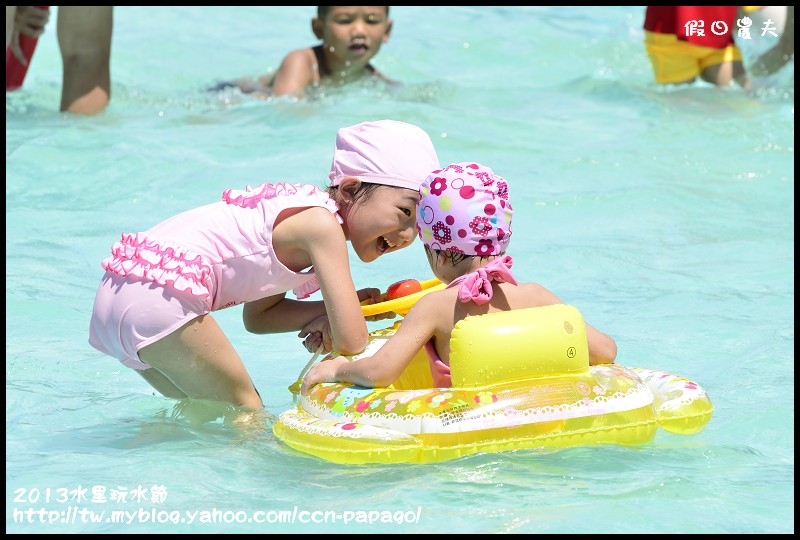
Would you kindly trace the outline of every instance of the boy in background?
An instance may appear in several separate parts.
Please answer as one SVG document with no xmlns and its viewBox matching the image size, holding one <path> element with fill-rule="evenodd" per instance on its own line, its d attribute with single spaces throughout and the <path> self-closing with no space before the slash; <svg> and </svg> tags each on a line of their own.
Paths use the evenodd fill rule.
<svg viewBox="0 0 800 540">
<path fill-rule="evenodd" d="M 268 96 L 293 95 L 300 98 L 308 87 L 316 87 L 327 84 L 338 86 L 359 80 L 365 77 L 375 77 L 389 84 L 396 84 L 381 74 L 370 62 L 378 53 L 382 44 L 388 41 L 392 27 L 388 6 L 317 6 L 317 17 L 312 18 L 311 25 L 315 36 L 323 42 L 318 45 L 295 50 L 286 55 L 277 71 L 254 80 L 243 78 L 217 85 L 211 90 L 220 90 L 227 87 L 236 87 L 245 93 L 256 93 Z"/>
</svg>

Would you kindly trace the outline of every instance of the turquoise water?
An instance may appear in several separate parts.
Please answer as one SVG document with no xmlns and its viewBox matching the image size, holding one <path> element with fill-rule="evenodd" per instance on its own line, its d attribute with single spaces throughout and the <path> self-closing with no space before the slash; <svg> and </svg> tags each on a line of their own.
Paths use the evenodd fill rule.
<svg viewBox="0 0 800 540">
<path fill-rule="evenodd" d="M 310 30 L 311 7 L 115 8 L 111 107 L 100 117 L 83 118 L 58 114 L 61 73 L 54 17 L 40 41 L 23 90 L 6 96 L 7 532 L 99 532 L 556 533 L 794 533 L 794 64 L 748 92 L 699 84 L 681 89 L 655 88 L 642 41 L 643 7 L 460 7 L 393 7 L 394 33 L 374 61 L 386 74 L 406 83 L 396 91 L 359 84 L 305 100 L 260 101 L 231 93 L 211 94 L 203 90 L 217 81 L 274 69 L 286 51 L 315 43 Z M 192 423 L 172 401 L 154 394 L 142 378 L 87 345 L 88 323 L 103 260 L 121 233 L 143 230 L 171 215 L 219 199 L 223 190 L 279 180 L 322 184 L 327 177 L 337 128 L 383 117 L 415 123 L 430 133 L 442 162 L 481 161 L 509 180 L 516 218 L 510 250 L 519 279 L 538 282 L 581 310 L 587 321 L 617 339 L 618 363 L 677 373 L 703 385 L 716 407 L 707 429 L 690 437 L 659 432 L 653 443 L 632 449 L 615 446 L 473 455 L 451 462 L 421 465 L 340 466 L 303 456 L 285 447 L 268 432 L 243 434 L 218 422 Z M 218 312 L 217 319 L 241 354 L 270 412 L 277 415 L 293 404 L 287 388 L 310 357 L 294 334 L 256 337 L 243 330 L 240 307 Z M 419 245 L 367 265 L 353 259 L 356 285 L 384 287 L 398 279 L 431 277 Z M 257 515 L 266 520 L 297 510 L 306 523 L 234 523 Z M 114 509 L 133 513 L 124 523 L 89 522 Z M 322 513 L 339 512 L 343 519 L 322 523 Z M 14 514 L 45 509 L 23 523 Z M 195 522 L 171 523 L 192 514 Z"/>
</svg>

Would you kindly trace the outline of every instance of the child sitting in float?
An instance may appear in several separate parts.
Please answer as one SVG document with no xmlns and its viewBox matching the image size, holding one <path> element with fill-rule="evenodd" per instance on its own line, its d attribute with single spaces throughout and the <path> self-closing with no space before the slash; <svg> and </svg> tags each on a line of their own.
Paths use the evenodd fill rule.
<svg viewBox="0 0 800 540">
<path fill-rule="evenodd" d="M 305 375 L 300 392 L 305 395 L 314 384 L 325 382 L 344 382 L 366 387 L 388 387 L 396 380 L 424 345 L 427 352 L 435 387 L 450 387 L 450 337 L 457 323 L 467 317 L 511 310 L 560 304 L 561 300 L 546 288 L 536 283 L 518 283 L 511 271 L 513 260 L 506 252 L 511 235 L 512 208 L 507 181 L 487 167 L 470 162 L 451 164 L 430 174 L 420 188 L 421 197 L 417 205 L 417 227 L 433 274 L 448 286 L 444 289 L 426 294 L 414 304 L 397 331 L 374 355 L 354 362 L 343 356 L 334 357 L 316 365 Z M 590 365 L 613 363 L 617 353 L 616 343 L 611 337 L 586 324 Z M 498 351 L 503 349 L 503 343 L 497 343 Z"/>
</svg>

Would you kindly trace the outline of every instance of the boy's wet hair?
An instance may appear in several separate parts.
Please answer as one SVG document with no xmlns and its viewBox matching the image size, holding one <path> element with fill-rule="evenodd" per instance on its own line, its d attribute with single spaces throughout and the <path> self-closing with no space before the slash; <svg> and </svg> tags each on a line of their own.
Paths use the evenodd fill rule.
<svg viewBox="0 0 800 540">
<path fill-rule="evenodd" d="M 333 6 L 317 6 L 317 13 L 318 13 L 317 17 L 320 19 L 324 20 L 327 16 L 330 10 Z M 388 18 L 389 12 L 389 6 L 385 6 L 386 8 L 386 15 Z"/>
</svg>

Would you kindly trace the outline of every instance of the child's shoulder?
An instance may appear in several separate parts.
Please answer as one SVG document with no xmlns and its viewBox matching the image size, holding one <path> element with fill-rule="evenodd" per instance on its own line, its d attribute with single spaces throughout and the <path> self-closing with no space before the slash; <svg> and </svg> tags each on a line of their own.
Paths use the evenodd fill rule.
<svg viewBox="0 0 800 540">
<path fill-rule="evenodd" d="M 519 284 L 518 288 L 519 296 L 525 307 L 537 307 L 561 302 L 556 295 L 548 289 L 539 283 L 526 282 Z"/>
<path fill-rule="evenodd" d="M 417 300 L 411 310 L 417 316 L 432 317 L 438 320 L 443 317 L 448 313 L 452 313 L 452 307 L 457 299 L 457 288 L 446 288 L 429 292 Z"/>
<path fill-rule="evenodd" d="M 311 68 L 319 64 L 319 58 L 321 54 L 321 46 L 312 46 L 292 50 L 285 55 L 282 62 L 282 66 L 289 65 L 299 66 Z M 316 51 L 319 47 L 320 51 Z"/>
<path fill-rule="evenodd" d="M 521 282 L 517 285 L 520 289 L 525 291 L 535 293 L 544 290 L 548 290 L 544 286 L 539 283 L 533 282 Z"/>
<path fill-rule="evenodd" d="M 276 95 L 281 95 L 302 92 L 309 84 L 319 82 L 320 75 L 319 64 L 313 46 L 290 51 L 283 59 L 278 69 L 270 78 L 268 85 Z"/>
</svg>

